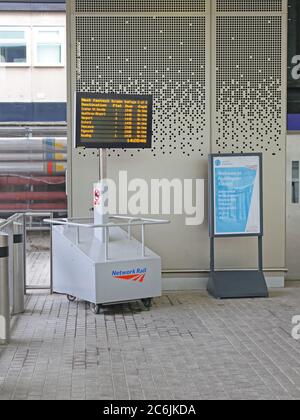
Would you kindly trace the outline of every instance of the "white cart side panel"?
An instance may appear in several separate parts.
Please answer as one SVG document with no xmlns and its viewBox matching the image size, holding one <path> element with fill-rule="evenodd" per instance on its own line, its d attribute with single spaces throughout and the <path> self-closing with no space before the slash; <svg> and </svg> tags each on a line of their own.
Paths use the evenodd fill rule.
<svg viewBox="0 0 300 420">
<path fill-rule="evenodd" d="M 95 266 L 91 260 L 87 256 L 82 253 L 78 247 L 67 239 L 64 234 L 64 229 L 61 227 L 53 227 L 53 288 L 55 293 L 68 294 L 90 302 L 94 302 L 96 293 L 95 286 Z"/>
<path fill-rule="evenodd" d="M 115 261 L 105 264 L 97 264 L 96 269 L 97 283 L 96 287 L 97 291 L 97 303 L 111 303 L 124 301 L 137 300 L 147 298 L 160 297 L 162 293 L 161 261 L 160 257 L 140 259 L 126 262 Z"/>
</svg>

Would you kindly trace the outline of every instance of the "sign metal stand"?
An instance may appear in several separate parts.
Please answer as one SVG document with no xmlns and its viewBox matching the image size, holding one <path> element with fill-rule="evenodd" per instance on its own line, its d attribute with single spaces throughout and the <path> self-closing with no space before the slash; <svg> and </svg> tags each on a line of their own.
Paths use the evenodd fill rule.
<svg viewBox="0 0 300 420">
<path fill-rule="evenodd" d="M 262 163 L 262 154 L 243 154 L 227 155 L 210 155 L 209 183 L 210 195 L 210 209 L 209 213 L 210 217 L 210 277 L 208 285 L 208 292 L 214 297 L 219 299 L 234 298 L 267 298 L 269 295 L 263 268 L 263 208 Z M 259 221 L 260 227 L 259 232 L 218 232 L 216 228 L 216 212 L 219 210 L 216 208 L 215 173 L 215 160 L 224 158 L 237 159 L 241 159 L 248 157 L 255 157 L 259 159 L 259 188 L 260 186 L 259 199 Z M 217 270 L 215 262 L 215 239 L 224 237 L 258 237 L 258 270 Z M 230 204 L 232 207 L 232 201 L 228 201 Z"/>
</svg>

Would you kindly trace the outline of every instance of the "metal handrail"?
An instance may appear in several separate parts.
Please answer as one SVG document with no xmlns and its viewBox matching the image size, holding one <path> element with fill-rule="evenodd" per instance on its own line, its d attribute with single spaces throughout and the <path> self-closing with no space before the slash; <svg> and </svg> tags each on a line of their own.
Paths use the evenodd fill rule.
<svg viewBox="0 0 300 420">
<path fill-rule="evenodd" d="M 23 218 L 23 214 L 17 214 L 19 213 L 15 214 L 6 220 L 2 222 L 0 222 L 0 231 L 4 229 L 9 226 L 15 222 L 17 222 L 22 216 Z"/>
<path fill-rule="evenodd" d="M 43 219 L 44 223 L 55 225 L 63 225 L 72 227 L 76 227 L 89 229 L 108 228 L 115 227 L 119 227 L 138 226 L 170 224 L 170 220 L 163 220 L 140 218 L 134 218 L 119 216 L 112 216 L 108 218 L 114 220 L 112 219 L 128 220 L 128 223 L 112 223 L 112 222 L 104 224 L 84 223 L 74 222 L 76 221 L 85 220 L 89 220 L 88 218 L 80 219 L 81 218 L 75 219 Z"/>
<path fill-rule="evenodd" d="M 107 262 L 109 259 L 109 236 L 110 238 L 109 231 L 111 228 L 118 227 L 122 228 L 124 227 L 128 227 L 128 238 L 130 242 L 132 238 L 131 231 L 132 226 L 141 226 L 142 234 L 142 257 L 144 258 L 146 255 L 146 249 L 145 244 L 146 240 L 145 235 L 145 226 L 161 225 L 170 224 L 170 220 L 164 220 L 141 218 L 135 218 L 123 216 L 110 216 L 108 220 L 127 220 L 127 223 L 117 223 L 111 222 L 104 224 L 87 223 L 83 223 L 83 221 L 92 220 L 88 218 L 84 218 L 58 219 L 45 219 L 44 222 L 50 224 L 51 226 L 55 225 L 59 225 L 68 227 L 72 227 L 77 229 L 77 244 L 80 245 L 80 228 L 87 229 L 104 229 L 105 233 L 105 261 Z M 81 219 L 82 223 L 79 223 Z"/>
</svg>

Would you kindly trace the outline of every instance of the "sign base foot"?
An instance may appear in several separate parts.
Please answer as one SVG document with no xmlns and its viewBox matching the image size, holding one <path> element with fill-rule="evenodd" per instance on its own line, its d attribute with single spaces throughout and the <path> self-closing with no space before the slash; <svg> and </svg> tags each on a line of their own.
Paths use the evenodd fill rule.
<svg viewBox="0 0 300 420">
<path fill-rule="evenodd" d="M 250 298 L 268 298 L 269 294 L 265 278 L 264 273 L 260 271 L 216 271 L 211 273 L 208 285 L 208 291 L 210 295 L 218 299 L 227 299 Z"/>
</svg>

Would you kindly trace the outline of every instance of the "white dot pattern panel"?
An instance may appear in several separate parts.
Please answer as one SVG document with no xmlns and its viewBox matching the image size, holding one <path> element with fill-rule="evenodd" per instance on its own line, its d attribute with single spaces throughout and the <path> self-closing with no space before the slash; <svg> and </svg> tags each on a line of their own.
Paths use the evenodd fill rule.
<svg viewBox="0 0 300 420">
<path fill-rule="evenodd" d="M 81 13 L 85 13 L 94 12 L 98 13 L 113 12 L 188 12 L 205 12 L 206 6 L 206 0 L 76 0 L 76 12 Z"/>
<path fill-rule="evenodd" d="M 282 12 L 283 5 L 282 0 L 217 0 L 217 12 Z"/>
<path fill-rule="evenodd" d="M 151 94 L 154 98 L 153 133 L 153 156 L 178 154 L 186 156 L 196 153 L 200 156 L 206 156 L 208 151 L 206 134 L 208 129 L 206 102 L 206 58 L 205 17 L 76 17 L 77 43 L 77 92 L 92 92 L 132 94 Z M 118 151 L 117 153 L 129 153 L 133 156 L 137 153 L 150 153 L 147 151 Z"/>
<path fill-rule="evenodd" d="M 247 152 L 268 152 L 275 155 L 284 150 L 283 141 L 284 137 L 282 120 L 284 100 L 281 60 L 282 46 L 282 18 L 277 16 L 265 17 L 217 17 L 216 86 L 216 144 L 218 152 L 242 153 Z"/>
</svg>

